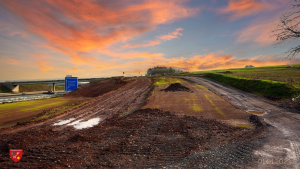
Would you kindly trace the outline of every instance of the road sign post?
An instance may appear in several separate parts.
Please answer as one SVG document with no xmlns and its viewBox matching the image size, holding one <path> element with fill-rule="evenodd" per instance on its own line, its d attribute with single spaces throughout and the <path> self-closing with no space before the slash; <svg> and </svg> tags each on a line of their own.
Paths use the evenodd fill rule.
<svg viewBox="0 0 300 169">
<path fill-rule="evenodd" d="M 65 91 L 72 91 L 78 88 L 78 77 L 65 77 Z"/>
</svg>

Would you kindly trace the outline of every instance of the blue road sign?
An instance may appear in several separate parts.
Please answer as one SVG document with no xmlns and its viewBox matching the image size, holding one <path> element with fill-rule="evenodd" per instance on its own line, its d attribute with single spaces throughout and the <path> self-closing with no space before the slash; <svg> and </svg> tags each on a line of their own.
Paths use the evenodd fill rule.
<svg viewBox="0 0 300 169">
<path fill-rule="evenodd" d="M 78 77 L 65 77 L 65 91 L 72 91 L 78 88 Z"/>
</svg>

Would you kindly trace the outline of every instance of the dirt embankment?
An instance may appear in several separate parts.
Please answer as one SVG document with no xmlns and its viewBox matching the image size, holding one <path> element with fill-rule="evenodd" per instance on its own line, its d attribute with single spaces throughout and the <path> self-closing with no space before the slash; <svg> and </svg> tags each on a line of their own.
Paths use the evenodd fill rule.
<svg viewBox="0 0 300 169">
<path fill-rule="evenodd" d="M 60 131 L 53 131 L 50 127 L 36 128 L 17 133 L 0 135 L 1 142 L 0 149 L 0 160 L 2 168 L 27 168 L 31 167 L 52 168 L 60 167 L 83 168 L 135 168 L 158 167 L 175 163 L 196 152 L 206 151 L 216 147 L 227 143 L 248 140 L 256 137 L 262 130 L 259 128 L 253 130 L 230 126 L 211 119 L 205 119 L 200 117 L 184 116 L 178 116 L 171 112 L 166 112 L 156 109 L 142 109 L 122 118 L 118 118 L 116 115 L 101 124 L 101 123 L 94 127 L 82 130 L 75 130 L 70 127 Z M 9 149 L 17 149 L 23 149 L 24 154 L 20 162 L 16 163 L 9 158 Z"/>
<path fill-rule="evenodd" d="M 27 92 L 42 91 L 47 91 L 52 90 L 51 86 L 50 86 L 46 84 L 30 84 L 26 85 L 20 85 L 19 89 L 21 93 L 22 92 Z M 56 86 L 55 89 L 58 90 L 64 90 L 64 86 Z"/>
<path fill-rule="evenodd" d="M 65 95 L 64 97 L 96 97 L 117 89 L 129 83 L 131 83 L 136 80 L 132 78 L 120 77 L 122 78 L 114 78 L 101 81 L 95 84 L 89 85 L 90 86 L 85 86 L 81 88 L 79 88 Z"/>
</svg>

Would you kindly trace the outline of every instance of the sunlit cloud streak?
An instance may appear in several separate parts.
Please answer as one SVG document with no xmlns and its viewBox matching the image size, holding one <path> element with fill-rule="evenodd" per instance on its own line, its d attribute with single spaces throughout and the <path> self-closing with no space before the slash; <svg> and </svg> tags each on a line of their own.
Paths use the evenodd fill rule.
<svg viewBox="0 0 300 169">
<path fill-rule="evenodd" d="M 132 48 L 143 47 L 147 47 L 154 46 L 162 43 L 161 42 L 161 41 L 157 39 L 155 39 L 141 44 L 131 44 L 125 45 L 122 47 L 128 48 Z"/>
<path fill-rule="evenodd" d="M 166 41 L 166 40 L 170 40 L 175 38 L 179 38 L 177 37 L 183 35 L 178 31 L 182 31 L 183 29 L 182 28 L 178 28 L 173 32 L 172 32 L 167 35 L 163 35 L 158 37 L 160 39 Z"/>
<path fill-rule="evenodd" d="M 176 38 L 180 38 L 177 36 L 182 36 L 182 34 L 178 31 L 182 31 L 184 29 L 180 28 L 177 28 L 176 30 L 172 32 L 167 34 L 168 35 L 164 35 L 158 36 L 158 39 L 155 39 L 149 42 L 147 42 L 140 44 L 133 44 L 125 45 L 124 47 L 132 48 L 143 47 L 155 46 L 156 45 L 161 44 L 161 40 L 166 41 L 171 40 Z"/>
<path fill-rule="evenodd" d="M 228 6 L 219 9 L 219 12 L 223 14 L 228 14 L 230 20 L 234 20 L 247 16 L 251 15 L 256 14 L 264 10 L 269 10 L 267 9 L 271 8 L 271 5 L 265 2 L 260 2 L 256 0 L 228 0 Z"/>
<path fill-rule="evenodd" d="M 39 66 L 39 70 L 43 72 L 48 72 L 46 71 L 54 70 L 54 67 L 50 65 L 48 61 L 38 61 L 37 64 Z"/>
<path fill-rule="evenodd" d="M 180 68 L 189 71 L 211 70 L 216 69 L 240 68 L 242 68 L 246 66 L 247 65 L 253 65 L 257 67 L 262 66 L 282 65 L 287 64 L 292 64 L 296 62 L 300 62 L 300 58 L 293 61 L 289 60 L 283 60 L 270 55 L 261 55 L 253 57 L 249 59 L 239 59 L 234 56 L 230 55 L 217 55 L 214 53 L 210 53 L 212 54 L 202 55 L 197 55 L 189 59 L 183 58 L 170 58 L 172 59 L 162 58 L 158 59 L 157 62 L 152 62 L 153 65 L 159 65 L 163 66 Z"/>
<path fill-rule="evenodd" d="M 9 57 L 5 56 L 1 57 L 0 57 L 2 62 L 6 63 L 7 64 L 16 65 L 20 65 L 19 59 Z"/>
<path fill-rule="evenodd" d="M 273 37 L 272 31 L 276 29 L 277 25 L 276 22 L 274 22 L 271 20 L 267 21 L 263 21 L 251 24 L 251 25 L 236 33 L 238 36 L 236 40 L 237 43 L 246 42 L 254 42 L 259 43 L 265 45 L 273 43 L 276 41 L 276 37 L 274 35 Z"/>
<path fill-rule="evenodd" d="M 123 7 L 114 7 L 115 3 L 108 1 L 81 1 L 49 0 L 45 1 L 32 0 L 29 5 L 24 1 L 10 0 L 12 1 L 0 1 L 5 5 L 13 12 L 24 20 L 28 28 L 31 32 L 39 35 L 47 40 L 53 47 L 67 54 L 73 59 L 72 63 L 77 64 L 80 62 L 90 64 L 96 61 L 96 58 L 90 57 L 86 58 L 81 56 L 75 55 L 76 52 L 87 52 L 100 49 L 103 47 L 112 45 L 119 42 L 124 42 L 134 37 L 154 29 L 156 25 L 173 22 L 175 20 L 192 16 L 198 12 L 200 8 L 190 8 L 183 5 L 184 1 L 141 1 L 137 4 L 128 3 Z M 155 41 L 152 44 L 159 42 Z"/>
</svg>

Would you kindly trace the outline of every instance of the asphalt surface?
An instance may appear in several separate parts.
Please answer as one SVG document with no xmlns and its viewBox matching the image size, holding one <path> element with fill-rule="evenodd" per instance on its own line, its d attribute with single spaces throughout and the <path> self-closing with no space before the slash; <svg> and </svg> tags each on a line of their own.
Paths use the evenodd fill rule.
<svg viewBox="0 0 300 169">
<path fill-rule="evenodd" d="M 267 130 L 263 138 L 247 143 L 235 143 L 232 145 L 226 145 L 215 150 L 207 152 L 203 152 L 202 155 L 207 155 L 212 162 L 209 168 L 240 168 L 242 165 L 242 168 L 268 168 L 272 169 L 277 168 L 289 168 L 300 169 L 300 122 L 300 113 L 296 111 L 291 110 L 280 107 L 251 94 L 235 89 L 231 87 L 208 79 L 197 77 L 181 77 L 204 86 L 213 92 L 217 94 L 238 108 L 247 111 L 252 110 L 262 112 L 264 114 L 259 115 L 263 120 L 271 125 Z M 226 152 L 230 146 L 238 147 L 233 152 Z M 179 168 L 186 167 L 186 163 L 178 163 Z M 197 168 L 204 168 L 208 167 L 198 165 Z M 197 154 L 195 154 L 192 158 L 196 158 Z M 177 168 L 176 166 L 170 166 L 170 168 L 174 167 Z M 232 155 L 232 160 L 229 160 Z M 215 158 L 211 158 L 212 155 Z"/>
<path fill-rule="evenodd" d="M 22 101 L 27 101 L 31 100 L 47 98 L 54 97 L 58 97 L 63 95 L 66 93 L 59 91 L 61 92 L 57 92 L 54 94 L 43 94 L 44 92 L 48 92 L 46 91 L 42 92 L 29 92 L 22 94 L 23 93 L 13 94 L 0 94 L 0 104 L 2 103 L 6 103 Z"/>
</svg>

